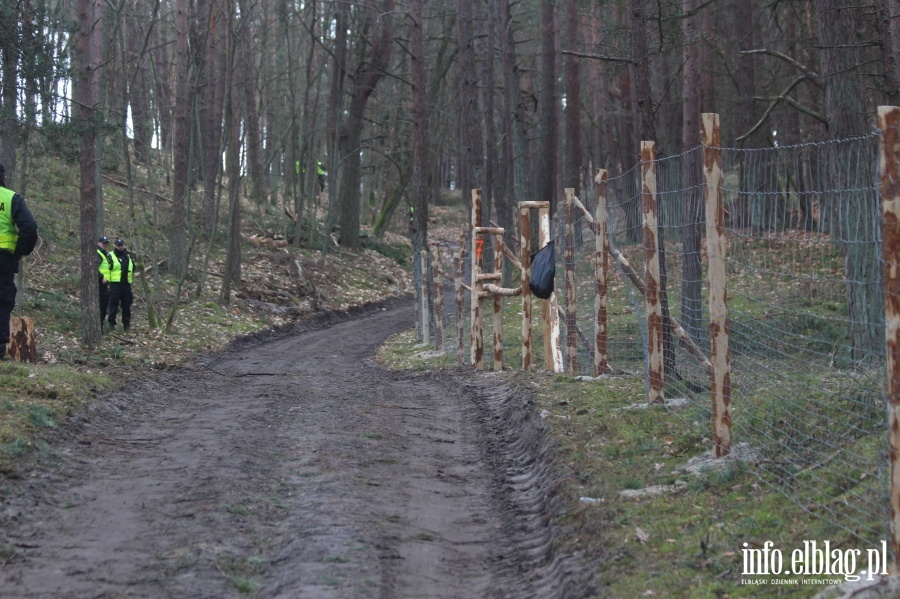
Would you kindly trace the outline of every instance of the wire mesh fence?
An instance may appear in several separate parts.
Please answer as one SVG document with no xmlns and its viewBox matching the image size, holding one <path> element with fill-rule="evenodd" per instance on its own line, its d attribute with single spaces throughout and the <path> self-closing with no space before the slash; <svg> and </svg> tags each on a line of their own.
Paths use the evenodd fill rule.
<svg viewBox="0 0 900 599">
<path fill-rule="evenodd" d="M 787 496 L 811 516 L 872 546 L 890 537 L 884 294 L 883 220 L 879 187 L 879 135 L 877 131 L 852 139 L 760 149 L 716 148 L 721 158 L 730 369 L 731 447 L 766 485 Z M 671 417 L 681 419 L 713 443 L 710 365 L 709 293 L 705 213 L 704 146 L 654 161 L 660 266 L 659 292 L 664 325 L 665 395 Z M 639 163 L 621 173 L 610 173 L 606 188 L 610 258 L 607 306 L 607 355 L 611 373 L 648 377 L 648 303 L 644 287 L 646 247 L 642 203 L 647 190 L 641 179 L 646 166 Z M 576 374 L 593 374 L 596 327 L 595 244 L 592 224 L 597 198 L 593 188 L 578 199 L 584 207 L 573 220 L 575 288 L 566 289 L 564 252 L 557 252 L 557 295 L 574 293 L 575 358 Z M 521 337 L 517 334 L 522 298 L 503 298 L 504 364 L 513 369 L 521 366 Z M 544 368 L 541 326 L 534 327 L 534 367 Z M 444 328 L 444 347 L 457 348 L 455 317 Z M 554 239 L 562 240 L 564 211 L 557 209 Z M 462 347 L 469 348 L 470 325 L 464 322 Z M 485 339 L 493 335 L 492 319 L 484 319 Z M 469 316 L 470 294 L 465 294 L 464 318 Z M 559 318 L 566 338 L 565 318 Z"/>
</svg>

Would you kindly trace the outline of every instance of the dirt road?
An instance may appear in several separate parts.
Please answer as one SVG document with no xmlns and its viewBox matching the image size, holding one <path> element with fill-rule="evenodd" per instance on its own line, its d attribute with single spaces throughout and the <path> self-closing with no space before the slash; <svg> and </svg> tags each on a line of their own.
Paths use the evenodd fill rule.
<svg viewBox="0 0 900 599">
<path fill-rule="evenodd" d="M 0 518 L 0 598 L 169 597 L 186 598 L 267 597 L 300 598 L 377 597 L 383 598 L 590 597 L 588 570 L 577 557 L 556 554 L 553 541 L 557 505 L 551 491 L 556 479 L 540 421 L 525 398 L 465 371 L 439 374 L 391 373 L 373 363 L 373 350 L 387 337 L 413 321 L 412 306 L 401 304 L 376 308 L 360 316 L 307 323 L 270 339 L 244 342 L 228 352 L 185 368 L 150 375 L 65 423 L 50 440 L 57 457 L 36 464 L 19 479 L 4 481 Z"/>
</svg>

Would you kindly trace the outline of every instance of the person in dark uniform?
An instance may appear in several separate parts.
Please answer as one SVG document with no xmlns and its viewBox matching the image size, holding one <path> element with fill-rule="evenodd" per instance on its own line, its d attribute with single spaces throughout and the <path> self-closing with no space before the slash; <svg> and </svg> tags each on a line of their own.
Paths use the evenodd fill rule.
<svg viewBox="0 0 900 599">
<path fill-rule="evenodd" d="M 0 163 L 0 359 L 5 357 L 10 335 L 10 317 L 15 304 L 17 289 L 15 283 L 15 275 L 18 271 L 21 257 L 30 254 L 34 249 L 37 239 L 37 224 L 21 196 L 6 187 L 4 166 Z"/>
<path fill-rule="evenodd" d="M 113 259 L 108 250 L 109 240 L 106 236 L 101 236 L 98 240 L 98 247 L 97 251 L 98 255 L 99 295 L 99 300 L 101 331 L 105 320 L 109 303 L 110 290 L 109 287 L 109 279 L 113 264 Z"/>
<path fill-rule="evenodd" d="M 134 265 L 122 239 L 116 238 L 113 259 L 114 266 L 110 273 L 110 288 L 108 316 L 110 328 L 115 329 L 118 310 L 120 305 L 122 310 L 122 324 L 125 332 L 129 331 L 131 319 L 131 308 L 133 301 L 132 284 Z"/>
</svg>

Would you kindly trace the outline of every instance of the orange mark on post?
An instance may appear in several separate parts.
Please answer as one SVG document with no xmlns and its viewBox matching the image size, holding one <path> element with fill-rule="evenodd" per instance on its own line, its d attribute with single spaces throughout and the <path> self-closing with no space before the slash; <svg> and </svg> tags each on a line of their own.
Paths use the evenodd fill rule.
<svg viewBox="0 0 900 599">
<path fill-rule="evenodd" d="M 476 257 L 479 262 L 482 260 L 483 248 L 484 244 L 484 240 L 480 238 L 475 240 L 476 250 Z"/>
</svg>

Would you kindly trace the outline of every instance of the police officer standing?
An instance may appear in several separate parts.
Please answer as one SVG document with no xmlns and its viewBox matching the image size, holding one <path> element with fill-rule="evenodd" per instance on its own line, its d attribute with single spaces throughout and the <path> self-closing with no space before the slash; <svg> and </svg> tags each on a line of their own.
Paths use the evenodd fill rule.
<svg viewBox="0 0 900 599">
<path fill-rule="evenodd" d="M 317 161 L 317 177 L 320 187 L 320 192 L 324 190 L 326 182 L 325 177 L 327 173 L 321 161 Z"/>
<path fill-rule="evenodd" d="M 0 359 L 5 357 L 10 335 L 10 317 L 15 304 L 17 289 L 15 283 L 15 275 L 18 271 L 21 257 L 30 254 L 34 249 L 37 239 L 37 224 L 21 196 L 6 187 L 4 166 L 0 163 Z"/>
<path fill-rule="evenodd" d="M 113 259 L 108 250 L 109 240 L 106 236 L 101 236 L 98 240 L 98 247 L 97 251 L 98 255 L 99 293 L 99 301 L 101 330 L 105 321 L 109 302 L 110 293 L 109 282 L 110 274 L 113 267 Z"/>
<path fill-rule="evenodd" d="M 133 301 L 132 284 L 134 265 L 122 239 L 116 238 L 115 243 L 113 261 L 114 266 L 110 273 L 110 287 L 108 316 L 110 328 L 115 330 L 117 313 L 120 305 L 122 310 L 122 324 L 125 332 L 129 331 L 131 319 L 131 308 Z"/>
</svg>

